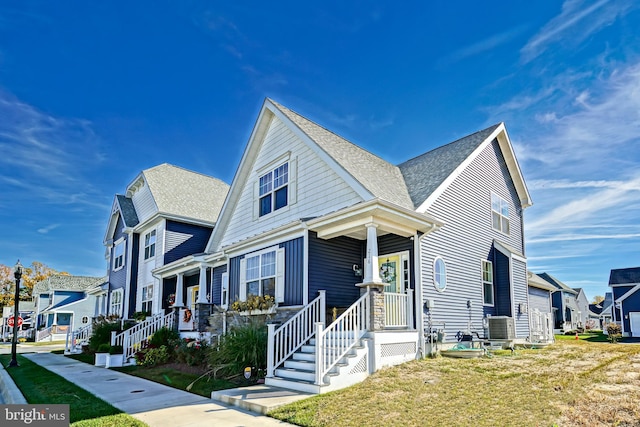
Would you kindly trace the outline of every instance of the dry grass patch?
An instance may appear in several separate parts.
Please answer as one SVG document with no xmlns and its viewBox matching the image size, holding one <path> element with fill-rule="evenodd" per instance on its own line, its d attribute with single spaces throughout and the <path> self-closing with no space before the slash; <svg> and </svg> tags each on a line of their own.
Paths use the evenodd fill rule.
<svg viewBox="0 0 640 427">
<path fill-rule="evenodd" d="M 387 426 L 440 426 L 444 425 L 505 426 L 558 426 L 638 425 L 640 405 L 640 376 L 635 374 L 633 365 L 640 363 L 640 346 L 578 341 L 563 341 L 542 350 L 521 350 L 516 353 L 472 360 L 464 360 L 443 358 L 425 359 L 382 370 L 356 386 L 308 399 L 276 410 L 271 415 L 279 419 L 305 426 L 352 425 Z"/>
</svg>

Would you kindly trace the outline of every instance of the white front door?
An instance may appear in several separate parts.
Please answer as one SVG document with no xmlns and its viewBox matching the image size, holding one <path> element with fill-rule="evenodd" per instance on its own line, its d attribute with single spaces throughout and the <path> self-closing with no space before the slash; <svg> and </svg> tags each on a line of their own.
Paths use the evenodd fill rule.
<svg viewBox="0 0 640 427">
<path fill-rule="evenodd" d="M 640 312 L 629 312 L 629 316 L 631 335 L 633 337 L 640 337 Z"/>
</svg>

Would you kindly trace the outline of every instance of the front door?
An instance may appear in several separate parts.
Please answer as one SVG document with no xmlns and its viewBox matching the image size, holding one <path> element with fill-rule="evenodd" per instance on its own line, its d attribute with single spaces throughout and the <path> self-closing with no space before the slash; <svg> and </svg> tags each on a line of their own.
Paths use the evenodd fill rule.
<svg viewBox="0 0 640 427">
<path fill-rule="evenodd" d="M 399 293 L 404 294 L 409 287 L 409 256 L 408 252 L 401 252 L 403 253 L 398 253 L 379 256 L 380 274 L 381 281 L 385 283 L 384 292 L 389 293 Z"/>
</svg>

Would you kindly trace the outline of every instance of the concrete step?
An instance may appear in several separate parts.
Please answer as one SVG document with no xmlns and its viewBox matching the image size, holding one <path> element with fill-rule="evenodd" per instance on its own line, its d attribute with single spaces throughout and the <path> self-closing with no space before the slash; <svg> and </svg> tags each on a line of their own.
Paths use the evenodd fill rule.
<svg viewBox="0 0 640 427">
<path fill-rule="evenodd" d="M 316 393 L 312 391 L 300 391 L 289 388 L 283 388 L 265 384 L 261 385 L 216 391 L 212 393 L 211 398 L 218 401 L 248 410 L 252 412 L 264 415 L 268 412 L 278 407 L 303 399 L 313 396 Z"/>
</svg>

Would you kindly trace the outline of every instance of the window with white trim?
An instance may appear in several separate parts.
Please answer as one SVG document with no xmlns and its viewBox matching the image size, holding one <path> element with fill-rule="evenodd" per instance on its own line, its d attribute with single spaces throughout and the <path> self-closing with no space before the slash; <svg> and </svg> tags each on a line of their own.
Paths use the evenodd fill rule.
<svg viewBox="0 0 640 427">
<path fill-rule="evenodd" d="M 482 275 L 483 297 L 483 301 L 484 305 L 494 306 L 494 299 L 493 276 L 493 265 L 491 261 L 483 260 L 482 263 Z"/>
<path fill-rule="evenodd" d="M 156 236 L 156 230 L 153 230 L 145 235 L 144 252 L 144 259 L 146 260 L 155 256 Z"/>
<path fill-rule="evenodd" d="M 505 234 L 510 234 L 509 217 L 509 205 L 507 201 L 494 193 L 491 194 L 492 218 L 492 225 L 494 229 L 501 232 Z"/>
<path fill-rule="evenodd" d="M 261 296 L 270 295 L 275 297 L 276 302 L 284 302 L 284 248 L 274 247 L 250 254 L 240 261 L 240 300 L 245 301 L 248 295 L 254 295 Z"/>
<path fill-rule="evenodd" d="M 443 259 L 438 256 L 434 261 L 433 277 L 434 281 L 434 285 L 436 289 L 441 292 L 444 291 L 447 285 L 446 271 L 446 267 L 445 263 Z"/>
<path fill-rule="evenodd" d="M 260 217 L 287 206 L 289 201 L 288 189 L 289 177 L 289 163 L 287 162 L 260 176 L 259 181 L 259 215 Z"/>
<path fill-rule="evenodd" d="M 115 244 L 113 251 L 113 270 L 118 270 L 122 268 L 124 264 L 125 241 L 122 240 Z"/>
<path fill-rule="evenodd" d="M 142 303 L 141 307 L 141 311 L 149 313 L 152 313 L 153 293 L 153 285 L 147 285 L 142 288 L 142 297 L 141 299 Z"/>
<path fill-rule="evenodd" d="M 123 289 L 118 289 L 111 292 L 110 305 L 109 314 L 114 315 L 120 317 L 122 316 L 123 302 Z"/>
</svg>

